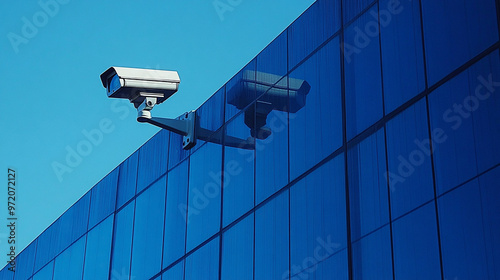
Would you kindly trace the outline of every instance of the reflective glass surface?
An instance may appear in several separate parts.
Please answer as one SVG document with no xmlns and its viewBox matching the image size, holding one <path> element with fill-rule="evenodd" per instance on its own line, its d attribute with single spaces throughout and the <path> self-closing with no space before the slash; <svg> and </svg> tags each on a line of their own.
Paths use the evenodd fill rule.
<svg viewBox="0 0 500 280">
<path fill-rule="evenodd" d="M 186 211 L 188 188 L 188 175 L 189 161 L 186 160 L 168 173 L 165 218 L 163 252 L 163 267 L 166 267 L 176 260 L 184 255 L 185 251 L 186 218 Z"/>
<path fill-rule="evenodd" d="M 347 136 L 349 140 L 366 129 L 380 119 L 383 115 L 382 87 L 381 68 L 379 37 L 379 29 L 377 21 L 373 19 L 373 15 L 377 16 L 377 4 L 347 27 L 344 34 L 345 40 L 343 46 L 343 50 L 345 65 L 345 81 Z"/>
<path fill-rule="evenodd" d="M 221 276 L 221 280 L 230 280 L 234 279 L 245 280 L 253 280 L 254 240 L 254 214 L 247 216 L 247 217 L 231 228 L 222 235 L 222 253 Z"/>
<path fill-rule="evenodd" d="M 289 75 L 288 83 L 290 88 L 296 88 L 295 84 L 301 84 L 302 90 L 295 92 L 289 91 L 289 113 L 290 125 L 289 129 L 290 167 L 290 180 L 294 179 L 323 159 L 342 145 L 342 115 L 339 54 L 340 48 L 339 41 L 336 37 L 309 59 Z M 301 92 L 306 93 L 305 97 Z M 325 61 L 329 63 L 320 63 Z"/>
<path fill-rule="evenodd" d="M 220 230 L 221 208 L 221 199 L 222 151 L 222 146 L 218 144 L 207 143 L 190 156 L 189 189 L 187 211 L 187 245 L 186 251 L 190 251 L 215 233 Z"/>
<path fill-rule="evenodd" d="M 196 280 L 200 279 L 213 280 L 217 280 L 219 275 L 219 249 L 220 243 L 219 238 L 216 238 L 211 241 L 196 251 L 186 259 L 185 270 L 185 276 L 184 280 Z"/>
<path fill-rule="evenodd" d="M 91 191 L 90 217 L 89 218 L 88 224 L 89 229 L 93 227 L 102 220 L 115 210 L 116 195 L 118 180 L 118 176 L 119 168 L 116 168 L 96 185 Z"/>
<path fill-rule="evenodd" d="M 85 253 L 85 259 L 83 280 L 105 279 L 109 276 L 109 272 L 112 236 L 113 236 L 113 227 L 114 215 L 111 215 L 99 224 L 87 234 L 87 241 Z"/>
<path fill-rule="evenodd" d="M 167 172 L 168 154 L 169 140 L 170 132 L 166 130 L 162 129 L 139 149 L 138 171 L 137 186 L 137 194 L 162 175 Z"/>
<path fill-rule="evenodd" d="M 431 85 L 435 83 L 460 66 L 490 46 L 496 41 L 498 41 L 498 31 L 497 18 L 495 13 L 496 7 L 494 0 L 480 0 L 476 1 L 466 0 L 444 0 L 440 1 L 428 0 L 421 0 L 422 4 L 422 15 L 424 27 L 424 35 L 427 64 L 428 80 Z"/>
<path fill-rule="evenodd" d="M 126 160 L 120 165 L 119 174 L 117 195 L 116 208 L 120 208 L 126 202 L 132 198 L 136 193 L 137 172 L 138 168 L 138 156 L 139 152 L 137 151 Z"/>
<path fill-rule="evenodd" d="M 74 243 L 58 256 L 55 259 L 54 267 L 53 280 L 82 279 L 83 275 L 83 270 L 85 251 L 86 239 L 86 235 Z"/>
<path fill-rule="evenodd" d="M 166 177 L 164 176 L 136 198 L 136 203 L 132 252 L 131 271 L 130 275 L 136 277 L 135 280 L 148 279 L 156 274 L 161 269 L 162 263 L 163 232 L 165 204 L 166 188 Z"/>
<path fill-rule="evenodd" d="M 224 164 L 223 195 L 223 226 L 228 225 L 247 211 L 253 208 L 254 204 L 254 186 L 255 142 L 251 135 L 251 131 L 255 126 L 255 107 L 251 106 L 248 110 L 238 116 L 225 127 Z"/>
<path fill-rule="evenodd" d="M 116 278 L 119 278 L 115 275 L 129 275 L 132 249 L 132 242 L 134 226 L 134 219 L 135 201 L 132 201 L 119 212 L 115 215 L 113 238 L 113 244 L 111 260 L 111 275 Z"/>
<path fill-rule="evenodd" d="M 289 224 L 288 220 L 289 214 L 289 193 L 286 191 L 281 194 L 266 204 L 255 212 L 255 264 L 254 279 L 280 279 L 289 272 Z"/>
<path fill-rule="evenodd" d="M 381 129 L 352 148 L 348 152 L 349 195 L 350 201 L 351 231 L 352 240 L 356 240 L 365 235 L 375 230 L 389 221 L 389 212 L 387 183 L 385 175 L 386 169 L 384 131 Z"/>
</svg>

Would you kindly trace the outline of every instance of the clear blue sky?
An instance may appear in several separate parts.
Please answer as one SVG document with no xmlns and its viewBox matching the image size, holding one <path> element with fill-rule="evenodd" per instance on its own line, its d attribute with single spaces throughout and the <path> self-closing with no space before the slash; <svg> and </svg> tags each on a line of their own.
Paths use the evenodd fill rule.
<svg viewBox="0 0 500 280">
<path fill-rule="evenodd" d="M 226 12 L 217 11 L 212 0 L 200 1 L 122 1 L 42 0 L 38 1 L 1 1 L 0 6 L 0 111 L 1 138 L 0 153 L 0 172 L 3 186 L 0 194 L 1 224 L 7 223 L 7 168 L 14 168 L 17 173 L 16 213 L 18 217 L 16 243 L 17 253 L 26 246 L 89 189 L 158 131 L 156 127 L 135 122 L 136 111 L 126 103 L 117 103 L 107 98 L 98 76 L 110 66 L 119 66 L 177 70 L 181 78 L 180 90 L 174 97 L 154 110 L 155 116 L 176 117 L 186 111 L 197 108 L 222 85 L 255 56 L 309 6 L 314 0 L 225 0 L 215 1 Z M 80 163 L 71 168 L 66 162 L 69 148 L 75 150 L 85 138 L 84 131 L 100 129 L 99 125 L 102 120 L 111 122 L 112 131 L 104 133 L 102 140 L 95 143 Z M 0 260 L 6 259 L 7 245 L 6 226 L 0 228 Z M 57 175 L 53 168 L 55 162 L 68 166 L 72 171 Z"/>
</svg>

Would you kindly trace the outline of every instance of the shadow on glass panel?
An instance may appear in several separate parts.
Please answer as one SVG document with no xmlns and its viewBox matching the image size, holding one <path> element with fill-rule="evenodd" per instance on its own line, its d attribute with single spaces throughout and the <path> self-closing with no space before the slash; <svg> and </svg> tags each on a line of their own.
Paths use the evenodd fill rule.
<svg viewBox="0 0 500 280">
<path fill-rule="evenodd" d="M 308 82 L 303 80 L 290 78 L 288 82 L 280 76 L 262 72 L 248 70 L 243 72 L 241 80 L 228 90 L 227 88 L 227 103 L 234 106 L 239 110 L 243 110 L 254 101 L 254 97 L 251 93 L 255 92 L 257 97 L 261 97 L 256 101 L 256 105 L 249 108 L 245 112 L 245 124 L 250 130 L 252 137 L 259 139 L 265 139 L 271 135 L 272 131 L 267 125 L 267 116 L 274 110 L 291 113 L 295 113 L 305 106 L 306 101 L 306 97 L 311 88 Z M 280 80 L 286 82 L 275 82 Z"/>
</svg>

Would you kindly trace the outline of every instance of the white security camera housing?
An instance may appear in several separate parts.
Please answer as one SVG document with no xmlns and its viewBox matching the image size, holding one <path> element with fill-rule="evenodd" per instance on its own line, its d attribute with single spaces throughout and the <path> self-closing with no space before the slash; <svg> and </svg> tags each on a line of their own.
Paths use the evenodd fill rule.
<svg viewBox="0 0 500 280">
<path fill-rule="evenodd" d="M 160 104 L 167 99 L 177 91 L 179 86 L 180 80 L 178 73 L 174 71 L 143 69 L 119 67 L 111 67 L 100 76 L 102 84 L 106 89 L 108 97 L 113 98 L 129 99 L 137 109 L 144 101 L 147 97 L 156 98 L 156 104 Z"/>
</svg>

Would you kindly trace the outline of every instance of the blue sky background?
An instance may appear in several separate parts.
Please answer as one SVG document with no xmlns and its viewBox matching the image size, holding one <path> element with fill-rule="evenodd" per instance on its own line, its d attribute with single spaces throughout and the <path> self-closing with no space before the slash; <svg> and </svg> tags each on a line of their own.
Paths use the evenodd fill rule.
<svg viewBox="0 0 500 280">
<path fill-rule="evenodd" d="M 136 122 L 136 110 L 127 102 L 108 99 L 98 77 L 109 66 L 119 66 L 174 70 L 179 72 L 181 79 L 180 91 L 166 102 L 154 110 L 155 116 L 174 117 L 198 107 L 268 44 L 310 5 L 314 0 L 220 0 L 229 10 L 219 15 L 212 0 L 200 1 L 122 1 L 42 0 L 38 1 L 1 1 L 0 6 L 0 111 L 0 172 L 4 186 L 0 194 L 0 224 L 7 223 L 7 168 L 15 168 L 17 176 L 16 214 L 18 218 L 16 242 L 17 254 L 96 183 L 137 149 L 158 131 L 156 127 Z M 113 131 L 103 133 L 102 141 L 97 142 L 76 167 L 67 166 L 66 159 L 69 149 L 76 150 L 79 143 L 87 139 L 83 132 L 98 129 L 102 120 L 109 122 Z M 0 260 L 7 259 L 7 229 L 3 225 L 0 229 Z M 54 161 L 68 167 L 72 170 L 59 176 L 53 170 Z"/>
</svg>

